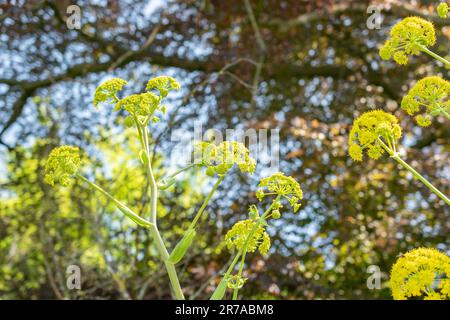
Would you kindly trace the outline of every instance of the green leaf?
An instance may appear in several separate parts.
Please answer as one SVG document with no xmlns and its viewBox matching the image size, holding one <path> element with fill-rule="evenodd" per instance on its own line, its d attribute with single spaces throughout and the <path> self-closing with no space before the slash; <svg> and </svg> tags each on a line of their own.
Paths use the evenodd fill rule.
<svg viewBox="0 0 450 320">
<path fill-rule="evenodd" d="M 179 262 L 184 256 L 191 245 L 196 235 L 196 233 L 195 229 L 189 229 L 175 247 L 168 259 L 168 262 L 175 264 Z"/>
<path fill-rule="evenodd" d="M 223 277 L 216 289 L 210 298 L 210 300 L 222 300 L 226 292 L 227 287 L 227 283 L 228 281 Z"/>
<path fill-rule="evenodd" d="M 162 180 L 158 182 L 158 188 L 162 190 L 166 190 L 167 189 L 174 184 L 175 184 L 176 180 L 177 179 L 171 178 L 167 178 L 169 179 L 162 179 Z"/>
<path fill-rule="evenodd" d="M 148 164 L 148 157 L 146 151 L 142 149 L 141 151 L 140 149 L 139 155 L 140 159 L 143 164 Z"/>
</svg>

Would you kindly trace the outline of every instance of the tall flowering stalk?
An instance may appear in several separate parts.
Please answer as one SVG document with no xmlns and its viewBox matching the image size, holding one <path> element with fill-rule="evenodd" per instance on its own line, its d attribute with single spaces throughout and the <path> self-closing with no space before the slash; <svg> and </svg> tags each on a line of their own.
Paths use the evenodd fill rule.
<svg viewBox="0 0 450 320">
<path fill-rule="evenodd" d="M 179 83 L 171 77 L 161 76 L 148 81 L 145 92 L 130 95 L 119 99 L 118 94 L 128 82 L 119 78 L 114 78 L 105 82 L 98 87 L 94 95 L 94 105 L 97 109 L 102 104 L 114 105 L 114 110 L 126 110 L 125 126 L 135 127 L 138 133 L 141 149 L 138 156 L 147 173 L 150 204 L 148 214 L 141 216 L 101 187 L 80 173 L 84 161 L 79 148 L 71 146 L 60 146 L 51 151 L 45 166 L 45 181 L 53 186 L 58 184 L 69 188 L 73 179 L 77 179 L 109 199 L 122 213 L 139 226 L 148 230 L 157 248 L 160 260 L 164 263 L 170 282 L 171 290 L 175 299 L 184 299 L 184 295 L 179 281 L 175 266 L 185 255 L 188 249 L 194 244 L 198 226 L 202 218 L 206 217 L 205 210 L 226 174 L 234 167 L 245 173 L 253 173 L 257 162 L 251 157 L 248 149 L 241 143 L 234 141 L 226 141 L 216 145 L 208 142 L 199 142 L 195 148 L 202 156 L 193 163 L 156 182 L 151 161 L 149 126 L 160 121 L 157 113 L 165 113 L 166 109 L 162 102 L 169 92 L 180 88 Z M 270 247 L 270 239 L 265 229 L 267 225 L 266 220 L 271 217 L 279 219 L 280 199 L 287 198 L 296 212 L 300 206 L 298 202 L 302 197 L 300 186 L 291 178 L 280 173 L 261 181 L 260 188 L 266 187 L 272 192 L 265 194 L 262 190 L 258 191 L 258 198 L 262 199 L 265 195 L 278 195 L 267 211 L 260 218 L 253 207 L 251 218 L 238 223 L 228 232 L 225 238 L 230 249 L 235 248 L 239 252 L 224 278 L 225 290 L 227 285 L 234 288 L 234 298 L 237 298 L 238 290 L 243 283 L 242 273 L 247 252 L 254 252 L 257 248 L 261 254 L 266 254 Z M 167 248 L 158 228 L 157 214 L 158 190 L 167 188 L 176 182 L 176 176 L 187 170 L 196 167 L 204 167 L 206 175 L 218 178 L 182 237 L 170 253 Z M 240 256 L 242 258 L 238 275 L 229 277 Z M 214 298 L 223 298 L 215 292 Z"/>
</svg>

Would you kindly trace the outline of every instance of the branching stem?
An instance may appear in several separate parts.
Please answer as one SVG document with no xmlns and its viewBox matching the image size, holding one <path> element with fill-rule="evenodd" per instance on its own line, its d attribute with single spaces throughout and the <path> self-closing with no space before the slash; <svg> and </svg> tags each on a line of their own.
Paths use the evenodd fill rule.
<svg viewBox="0 0 450 320">
<path fill-rule="evenodd" d="M 150 188 L 150 220 L 152 224 L 150 231 L 159 252 L 161 260 L 164 262 L 170 280 L 172 291 L 176 299 L 181 300 L 185 299 L 180 285 L 174 264 L 168 262 L 169 254 L 157 226 L 157 205 L 158 189 L 150 161 L 150 155 L 149 138 L 148 127 L 143 125 L 136 121 L 136 125 L 137 125 L 141 142 L 144 147 L 144 150 L 146 154 L 145 164 L 147 172 Z"/>
</svg>

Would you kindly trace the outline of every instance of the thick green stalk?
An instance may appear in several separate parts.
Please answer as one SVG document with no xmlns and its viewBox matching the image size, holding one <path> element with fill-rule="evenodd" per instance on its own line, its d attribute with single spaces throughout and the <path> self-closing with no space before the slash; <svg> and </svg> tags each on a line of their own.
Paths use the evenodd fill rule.
<svg viewBox="0 0 450 320">
<path fill-rule="evenodd" d="M 419 45 L 422 51 L 426 53 L 431 56 L 437 60 L 442 62 L 443 63 L 448 67 L 450 67 L 450 61 L 449 61 L 430 50 L 426 47 L 422 45 Z"/>
<path fill-rule="evenodd" d="M 152 224 L 150 231 L 156 243 L 157 248 L 164 263 L 169 277 L 173 293 L 176 299 L 181 300 L 185 299 L 179 282 L 175 267 L 172 263 L 168 262 L 169 254 L 157 226 L 157 203 L 158 191 L 156 182 L 150 161 L 150 152 L 148 135 L 149 135 L 147 126 L 143 127 L 140 123 L 136 122 L 136 124 L 141 133 L 140 136 L 141 142 L 144 146 L 146 155 L 146 159 L 145 163 L 150 187 L 150 220 Z"/>
<path fill-rule="evenodd" d="M 145 164 L 149 181 L 150 189 L 150 221 L 156 225 L 157 213 L 157 203 L 158 191 L 156 182 L 150 161 L 151 157 L 150 156 L 149 144 L 148 135 L 148 129 L 149 128 L 145 127 L 140 129 L 142 129 L 143 137 L 143 143 L 145 150 L 147 160 Z"/>
<path fill-rule="evenodd" d="M 168 262 L 169 254 L 166 248 L 162 238 L 158 229 L 155 225 L 151 225 L 153 226 L 149 229 L 159 252 L 163 261 L 170 280 L 172 291 L 174 295 L 177 300 L 184 300 L 185 298 L 180 285 L 177 274 L 174 264 Z"/>
</svg>

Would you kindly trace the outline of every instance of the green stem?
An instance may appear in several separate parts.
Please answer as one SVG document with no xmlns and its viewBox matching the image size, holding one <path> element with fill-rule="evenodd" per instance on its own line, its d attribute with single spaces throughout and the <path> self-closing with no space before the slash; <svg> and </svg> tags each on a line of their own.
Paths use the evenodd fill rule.
<svg viewBox="0 0 450 320">
<path fill-rule="evenodd" d="M 426 47 L 422 45 L 419 45 L 420 49 L 424 52 L 431 56 L 437 60 L 442 62 L 443 63 L 448 67 L 450 67 L 450 61 L 449 61 L 433 52 Z"/>
<path fill-rule="evenodd" d="M 450 199 L 440 191 L 434 186 L 425 178 L 403 160 L 400 158 L 398 154 L 396 154 L 391 157 L 395 160 L 414 175 L 414 177 L 418 179 L 424 184 L 433 192 L 443 200 L 448 205 L 450 205 Z"/>
<path fill-rule="evenodd" d="M 166 270 L 168 274 L 172 289 L 174 295 L 177 300 L 184 300 L 185 298 L 180 285 L 176 270 L 174 265 L 168 262 L 169 254 L 163 241 L 159 231 L 156 225 L 151 225 L 153 226 L 149 229 L 155 241 L 158 250 L 164 263 Z"/>
<path fill-rule="evenodd" d="M 191 164 L 189 165 L 184 167 L 178 170 L 164 178 L 162 179 L 168 179 L 173 178 L 179 174 L 193 167 L 197 166 L 197 164 Z"/>
<path fill-rule="evenodd" d="M 150 161 L 149 135 L 147 126 L 141 126 L 137 120 L 136 124 L 140 130 L 140 140 L 144 147 L 147 156 L 146 167 L 150 188 L 150 220 L 152 224 L 152 228 L 150 228 L 151 233 L 155 241 L 162 260 L 164 262 L 170 281 L 173 293 L 176 299 L 181 300 L 185 300 L 178 278 L 175 267 L 172 263 L 168 262 L 169 254 L 157 226 L 157 203 L 158 191 L 156 182 Z"/>
<path fill-rule="evenodd" d="M 224 293 L 226 289 L 226 285 L 225 281 L 228 281 L 228 279 L 235 266 L 238 261 L 240 256 L 240 252 L 239 251 L 231 263 L 226 272 L 222 278 L 214 293 L 213 294 L 210 299 L 213 300 L 221 300 L 223 297 Z M 225 286 L 223 292 L 219 289 Z M 218 292 L 221 291 L 220 293 Z"/>
<path fill-rule="evenodd" d="M 189 227 L 189 229 L 191 229 L 195 228 L 196 224 L 201 217 L 206 207 L 213 195 L 216 190 L 222 181 L 224 179 L 225 175 L 221 175 L 205 199 L 203 203 L 198 212 L 191 223 Z"/>
<path fill-rule="evenodd" d="M 169 255 L 161 237 L 158 230 L 156 226 L 139 216 L 124 204 L 106 191 L 96 184 L 90 181 L 82 175 L 76 174 L 75 176 L 81 180 L 85 182 L 90 186 L 101 193 L 113 202 L 126 216 L 139 225 L 148 229 L 149 229 L 152 236 L 156 242 L 157 248 L 165 264 L 166 269 L 171 283 L 173 292 L 176 299 L 183 300 L 184 298 L 177 276 L 176 271 L 174 265 L 169 263 L 166 261 Z"/>
<path fill-rule="evenodd" d="M 244 266 L 246 254 L 246 247 L 244 251 L 242 254 L 242 256 L 238 273 L 237 281 L 239 281 L 240 278 L 242 274 Z M 236 286 L 233 292 L 233 296 L 232 300 L 237 300 L 238 292 L 239 289 Z"/>
<path fill-rule="evenodd" d="M 238 252 L 236 256 L 230 265 L 225 274 L 224 277 L 225 278 L 229 277 L 230 274 L 233 270 L 235 266 L 238 261 L 241 254 L 241 252 Z"/>
<path fill-rule="evenodd" d="M 150 221 L 156 225 L 157 213 L 157 203 L 158 191 L 156 182 L 150 161 L 151 157 L 150 158 L 149 140 L 148 135 L 149 135 L 147 127 L 141 127 L 143 139 L 143 143 L 147 157 L 146 166 L 147 173 L 149 181 L 150 189 Z"/>
<path fill-rule="evenodd" d="M 441 110 L 441 113 L 448 119 L 446 120 L 450 120 L 450 115 L 447 111 L 443 110 Z"/>
<path fill-rule="evenodd" d="M 161 190 L 165 190 L 166 189 L 175 183 L 175 177 L 180 174 L 189 169 L 198 165 L 196 164 L 191 164 L 189 165 L 179 169 L 173 173 L 166 176 L 162 178 L 158 181 L 158 185 Z"/>
</svg>

